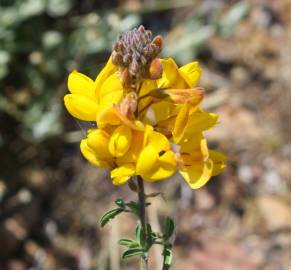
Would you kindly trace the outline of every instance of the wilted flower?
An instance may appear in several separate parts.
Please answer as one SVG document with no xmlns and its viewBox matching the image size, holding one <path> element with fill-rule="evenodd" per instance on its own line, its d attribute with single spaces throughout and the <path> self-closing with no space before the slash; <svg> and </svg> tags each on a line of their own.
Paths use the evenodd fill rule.
<svg viewBox="0 0 291 270">
<path fill-rule="evenodd" d="M 156 181 L 165 179 L 170 177 L 179 171 L 191 188 L 195 189 L 201 187 L 213 176 L 221 172 L 224 167 L 225 157 L 221 154 L 208 149 L 207 142 L 203 135 L 204 131 L 212 128 L 217 124 L 218 118 L 216 114 L 204 112 L 199 106 L 204 94 L 204 89 L 197 87 L 201 72 L 198 62 L 193 62 L 179 68 L 173 59 L 169 58 L 163 59 L 158 58 L 163 42 L 160 36 L 153 38 L 151 32 L 141 28 L 122 34 L 115 45 L 112 55 L 104 68 L 94 81 L 81 73 L 74 71 L 69 75 L 68 87 L 71 94 L 67 94 L 64 99 L 66 108 L 75 118 L 85 121 L 96 121 L 98 129 L 88 131 L 87 138 L 81 141 L 81 152 L 88 161 L 96 166 L 110 169 L 113 183 L 117 185 L 126 183 L 133 175 L 139 175 L 146 181 Z"/>
</svg>

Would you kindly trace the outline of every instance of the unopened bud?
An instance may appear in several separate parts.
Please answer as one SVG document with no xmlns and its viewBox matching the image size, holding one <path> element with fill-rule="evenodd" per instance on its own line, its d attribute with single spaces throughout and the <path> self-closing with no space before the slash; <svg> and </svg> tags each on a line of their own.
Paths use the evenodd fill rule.
<svg viewBox="0 0 291 270">
<path fill-rule="evenodd" d="M 123 58 L 121 54 L 115 51 L 113 51 L 112 56 L 112 63 L 115 65 L 122 65 L 123 63 Z"/>
<path fill-rule="evenodd" d="M 150 79 L 154 80 L 159 79 L 162 75 L 163 71 L 163 67 L 161 63 L 160 59 L 156 58 L 151 62 L 149 69 L 149 75 Z"/>
<path fill-rule="evenodd" d="M 162 73 L 162 66 L 159 60 L 156 59 L 158 55 L 161 51 L 163 42 L 161 36 L 158 36 L 152 39 L 152 35 L 151 31 L 147 30 L 142 26 L 136 28 L 131 31 L 128 31 L 120 35 L 114 47 L 113 46 L 114 51 L 112 55 L 112 63 L 118 66 L 122 81 L 124 86 L 134 89 L 142 79 L 157 79 L 161 77 Z"/>
<path fill-rule="evenodd" d="M 128 87 L 130 86 L 130 76 L 128 68 L 125 68 L 121 73 L 121 79 L 123 86 Z"/>
<path fill-rule="evenodd" d="M 163 40 L 162 36 L 159 35 L 155 37 L 152 42 L 154 44 L 160 48 L 162 48 L 163 44 Z"/>
</svg>

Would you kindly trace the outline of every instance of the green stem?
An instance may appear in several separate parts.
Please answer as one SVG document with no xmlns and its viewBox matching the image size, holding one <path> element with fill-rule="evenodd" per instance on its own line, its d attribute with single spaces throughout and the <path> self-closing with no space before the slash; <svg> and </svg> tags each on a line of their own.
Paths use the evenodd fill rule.
<svg viewBox="0 0 291 270">
<path fill-rule="evenodd" d="M 139 216 L 140 218 L 141 225 L 145 234 L 145 238 L 147 239 L 146 221 L 145 204 L 145 196 L 143 179 L 139 176 L 137 176 L 138 192 L 138 196 L 140 208 Z M 148 260 L 147 255 L 145 255 L 141 257 L 140 268 L 142 270 L 147 270 L 148 268 Z"/>
</svg>

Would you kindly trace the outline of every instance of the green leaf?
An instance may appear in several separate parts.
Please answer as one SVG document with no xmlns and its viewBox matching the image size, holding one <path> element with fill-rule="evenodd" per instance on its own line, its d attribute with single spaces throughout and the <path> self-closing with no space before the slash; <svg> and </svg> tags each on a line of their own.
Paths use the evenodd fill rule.
<svg viewBox="0 0 291 270">
<path fill-rule="evenodd" d="M 146 225 L 146 231 L 147 235 L 151 235 L 152 233 L 152 229 L 150 224 L 148 222 Z"/>
<path fill-rule="evenodd" d="M 163 262 L 163 266 L 162 270 L 168 270 L 170 267 L 172 263 L 172 245 L 170 244 L 166 244 L 165 243 L 163 252 L 162 254 L 164 258 Z"/>
<path fill-rule="evenodd" d="M 130 239 L 120 239 L 118 243 L 123 246 L 131 247 L 138 246 L 140 245 L 134 240 Z"/>
<path fill-rule="evenodd" d="M 130 208 L 132 211 L 133 212 L 138 215 L 139 213 L 139 204 L 133 201 L 128 202 L 130 203 L 126 203 L 126 206 Z"/>
<path fill-rule="evenodd" d="M 144 247 L 145 241 L 146 240 L 145 237 L 145 233 L 141 225 L 138 224 L 136 227 L 135 235 L 136 239 L 136 242 L 139 243 L 140 246 Z"/>
<path fill-rule="evenodd" d="M 119 214 L 125 210 L 121 208 L 116 208 L 114 209 L 113 209 L 107 212 L 101 217 L 100 222 L 101 227 L 104 227 L 109 221 L 109 220 L 114 218 Z"/>
<path fill-rule="evenodd" d="M 146 224 L 146 242 L 145 249 L 148 251 L 151 247 L 153 244 L 155 240 L 155 237 L 154 239 L 152 229 L 150 224 Z"/>
<path fill-rule="evenodd" d="M 120 207 L 124 209 L 126 205 L 125 204 L 124 200 L 120 198 L 119 198 L 115 200 L 115 204 Z"/>
<path fill-rule="evenodd" d="M 165 222 L 164 231 L 164 239 L 167 240 L 173 235 L 175 227 L 173 220 L 169 217 L 167 217 Z"/>
<path fill-rule="evenodd" d="M 123 259 L 138 255 L 140 255 L 144 254 L 144 250 L 140 248 L 131 248 L 129 249 L 123 253 L 122 257 Z"/>
</svg>

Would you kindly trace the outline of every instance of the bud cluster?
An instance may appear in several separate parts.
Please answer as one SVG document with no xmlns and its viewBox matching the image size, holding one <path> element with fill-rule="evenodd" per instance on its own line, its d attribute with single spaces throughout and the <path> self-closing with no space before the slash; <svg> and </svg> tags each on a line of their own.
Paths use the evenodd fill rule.
<svg viewBox="0 0 291 270">
<path fill-rule="evenodd" d="M 152 79 L 156 79 L 160 77 L 162 73 L 162 66 L 157 56 L 161 52 L 162 48 L 162 36 L 157 36 L 152 39 L 152 32 L 146 29 L 142 26 L 138 27 L 140 28 L 125 32 L 118 37 L 118 39 L 113 48 L 112 59 L 113 64 L 119 67 L 120 72 L 122 81 L 125 87 L 134 88 L 140 80 L 148 78 Z"/>
</svg>

